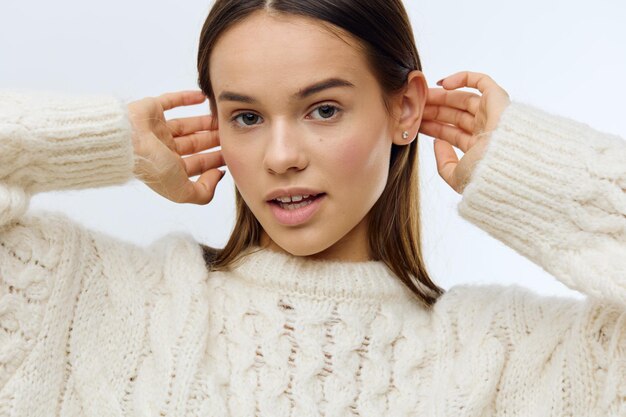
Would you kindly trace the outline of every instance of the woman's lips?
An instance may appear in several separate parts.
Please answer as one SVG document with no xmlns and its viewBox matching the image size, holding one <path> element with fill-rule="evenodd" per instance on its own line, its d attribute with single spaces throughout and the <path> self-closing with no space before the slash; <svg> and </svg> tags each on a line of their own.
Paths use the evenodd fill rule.
<svg viewBox="0 0 626 417">
<path fill-rule="evenodd" d="M 323 193 L 308 199 L 299 202 L 289 203 L 280 203 L 273 200 L 269 202 L 270 208 L 276 219 L 280 224 L 288 226 L 294 226 L 303 224 L 310 220 L 319 209 L 325 200 L 327 194 Z M 296 208 L 286 208 L 289 206 L 296 206 L 306 204 L 304 206 Z"/>
</svg>

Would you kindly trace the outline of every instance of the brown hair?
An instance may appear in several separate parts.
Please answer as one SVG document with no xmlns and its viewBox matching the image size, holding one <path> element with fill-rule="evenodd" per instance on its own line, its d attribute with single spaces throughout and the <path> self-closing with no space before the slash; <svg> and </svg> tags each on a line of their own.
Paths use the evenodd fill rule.
<svg viewBox="0 0 626 417">
<path fill-rule="evenodd" d="M 209 73 L 210 55 L 220 35 L 231 26 L 257 11 L 262 10 L 274 13 L 289 14 L 315 19 L 332 31 L 339 29 L 351 34 L 361 45 L 369 64 L 381 87 L 387 114 L 391 113 L 388 99 L 405 88 L 408 75 L 412 70 L 422 70 L 410 22 L 401 0 L 278 0 L 217 0 L 203 26 L 200 38 L 198 57 L 199 86 L 209 99 L 212 114 L 217 115 L 217 110 Z M 406 146 L 392 145 L 388 182 L 380 198 L 371 209 L 369 219 L 369 239 L 370 252 L 375 260 L 384 262 L 415 295 L 425 307 L 430 308 L 445 291 L 432 282 L 426 269 L 421 249 L 420 206 L 418 179 L 418 144 L 416 139 Z M 219 250 L 203 245 L 205 259 L 211 270 L 227 270 L 230 265 L 237 261 L 244 250 L 260 244 L 262 227 L 236 189 L 236 224 L 228 242 L 224 248 Z"/>
</svg>

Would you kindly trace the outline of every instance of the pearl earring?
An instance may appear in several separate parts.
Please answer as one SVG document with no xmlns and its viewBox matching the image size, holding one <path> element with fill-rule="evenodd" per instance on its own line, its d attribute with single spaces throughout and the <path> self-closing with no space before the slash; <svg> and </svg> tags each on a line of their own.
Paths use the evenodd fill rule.
<svg viewBox="0 0 626 417">
<path fill-rule="evenodd" d="M 406 140 L 409 138 L 409 133 L 408 131 L 404 131 L 402 135 L 403 139 Z"/>
</svg>

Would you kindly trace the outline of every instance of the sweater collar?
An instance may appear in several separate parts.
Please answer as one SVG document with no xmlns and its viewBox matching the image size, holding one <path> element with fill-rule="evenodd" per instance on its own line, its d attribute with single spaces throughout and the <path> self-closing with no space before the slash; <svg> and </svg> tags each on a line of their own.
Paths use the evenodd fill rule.
<svg viewBox="0 0 626 417">
<path fill-rule="evenodd" d="M 392 271 L 381 261 L 348 262 L 319 260 L 291 255 L 257 247 L 246 249 L 240 261 L 231 270 L 242 279 L 273 290 L 288 293 L 297 293 L 311 297 L 342 299 L 372 299 L 377 300 L 413 297 L 412 293 Z"/>
</svg>

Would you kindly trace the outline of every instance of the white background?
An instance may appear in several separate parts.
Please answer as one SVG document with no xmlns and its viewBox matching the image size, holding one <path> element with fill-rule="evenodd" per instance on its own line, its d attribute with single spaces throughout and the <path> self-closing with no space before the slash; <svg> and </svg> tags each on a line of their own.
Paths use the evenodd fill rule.
<svg viewBox="0 0 626 417">
<path fill-rule="evenodd" d="M 510 2 L 479 0 L 464 2 L 447 0 L 429 1 L 404 0 L 412 20 L 424 71 L 431 86 L 440 78 L 463 69 L 488 73 L 517 100 L 584 122 L 600 130 L 625 136 L 626 58 L 624 51 L 626 7 L 621 2 L 539 1 Z M 112 94 L 126 101 L 164 92 L 196 88 L 196 55 L 199 32 L 211 5 L 209 0 L 188 0 L 182 1 L 114 0 L 95 2 L 72 0 L 22 0 L 1 2 L 0 11 L 0 89 L 41 89 L 78 93 Z M 446 290 L 458 283 L 518 283 L 542 294 L 581 297 L 525 258 L 459 217 L 455 208 L 461 197 L 443 182 L 436 170 L 431 138 L 420 134 L 421 184 L 425 258 L 433 279 Z M 136 180 L 122 186 L 35 195 L 30 210 L 45 209 L 62 211 L 86 226 L 144 246 L 173 230 L 190 233 L 199 241 L 219 247 L 225 244 L 234 222 L 234 184 L 228 174 L 219 186 L 215 200 L 209 206 L 179 205 L 166 200 Z M 169 118 L 205 113 L 203 105 L 168 112 Z"/>
</svg>

